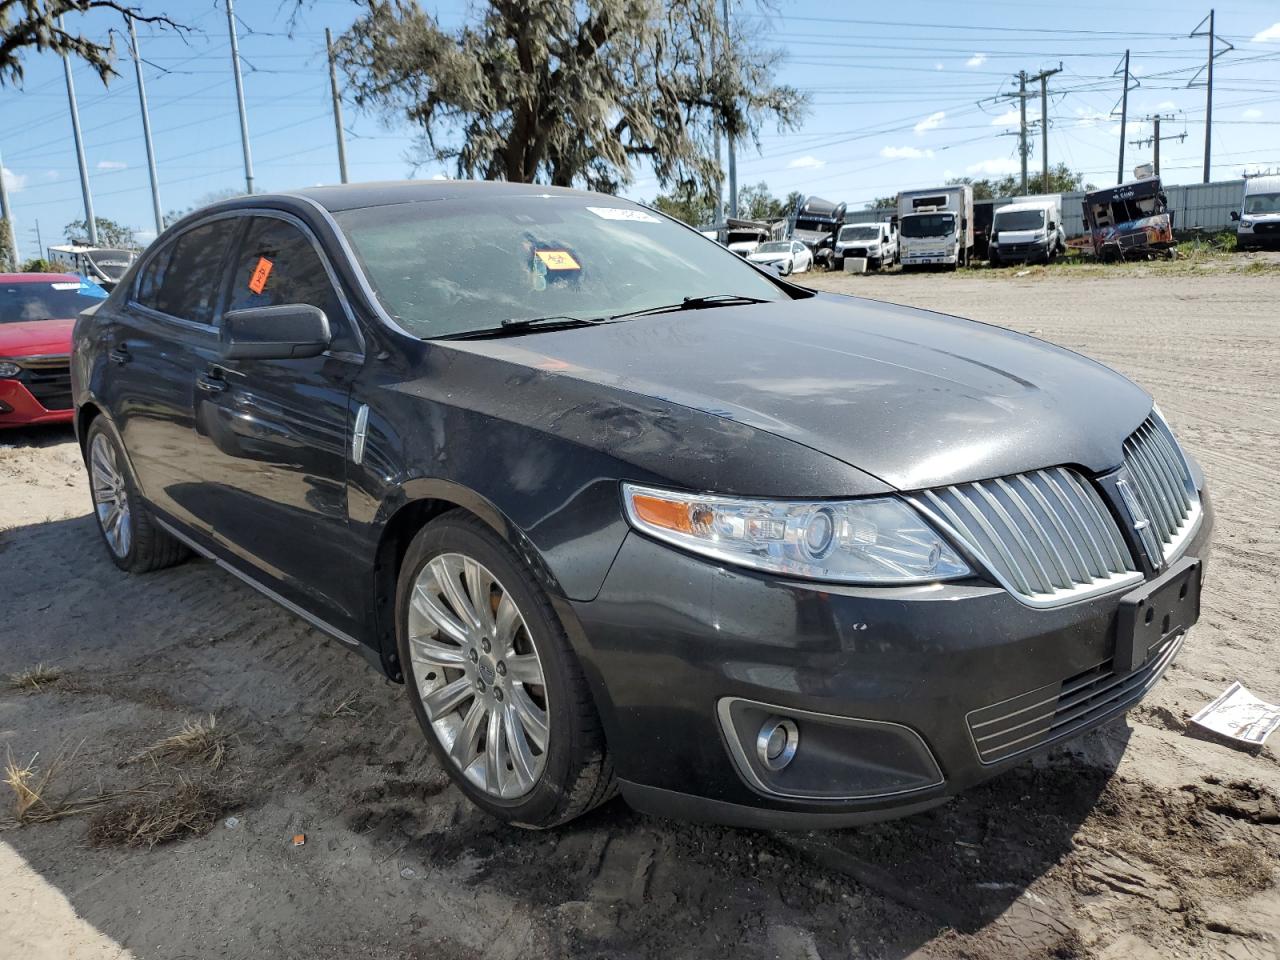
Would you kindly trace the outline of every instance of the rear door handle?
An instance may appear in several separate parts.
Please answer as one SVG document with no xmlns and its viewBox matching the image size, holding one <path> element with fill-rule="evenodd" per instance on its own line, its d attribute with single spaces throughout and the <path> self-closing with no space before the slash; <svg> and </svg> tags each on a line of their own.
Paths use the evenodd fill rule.
<svg viewBox="0 0 1280 960">
<path fill-rule="evenodd" d="M 196 384 L 197 388 L 206 393 L 211 394 L 219 394 L 227 389 L 227 382 L 219 371 L 214 370 L 203 374 L 197 378 Z"/>
<path fill-rule="evenodd" d="M 110 360 L 119 366 L 129 362 L 132 358 L 126 344 L 121 343 L 110 351 L 109 356 Z"/>
</svg>

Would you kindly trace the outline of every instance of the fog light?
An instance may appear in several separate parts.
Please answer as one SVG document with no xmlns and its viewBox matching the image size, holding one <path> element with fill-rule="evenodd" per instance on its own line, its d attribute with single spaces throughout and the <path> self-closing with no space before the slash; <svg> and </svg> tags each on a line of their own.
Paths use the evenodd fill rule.
<svg viewBox="0 0 1280 960">
<path fill-rule="evenodd" d="M 783 769 L 795 758 L 799 737 L 797 725 L 791 720 L 774 716 L 766 720 L 759 732 L 756 743 L 757 755 L 761 763 L 768 769 L 775 772 Z"/>
</svg>

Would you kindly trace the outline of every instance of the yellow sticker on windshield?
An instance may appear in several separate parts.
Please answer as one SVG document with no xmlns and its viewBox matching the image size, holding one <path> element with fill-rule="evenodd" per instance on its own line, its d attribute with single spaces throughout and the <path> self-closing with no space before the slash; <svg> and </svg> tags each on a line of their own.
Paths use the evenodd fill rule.
<svg viewBox="0 0 1280 960">
<path fill-rule="evenodd" d="M 549 271 L 576 271 L 581 270 L 581 266 L 567 250 L 536 250 L 535 255 Z"/>
</svg>

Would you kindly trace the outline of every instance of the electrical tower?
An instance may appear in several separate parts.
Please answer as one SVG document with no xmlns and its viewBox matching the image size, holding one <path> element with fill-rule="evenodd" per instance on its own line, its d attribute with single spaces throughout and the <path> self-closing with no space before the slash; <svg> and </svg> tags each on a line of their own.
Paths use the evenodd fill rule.
<svg viewBox="0 0 1280 960">
<path fill-rule="evenodd" d="M 1162 136 L 1160 130 L 1162 120 L 1171 120 L 1175 119 L 1172 115 L 1164 116 L 1157 114 L 1145 118 L 1147 122 L 1152 123 L 1153 129 L 1152 136 L 1128 142 L 1133 146 L 1137 147 L 1148 146 L 1153 146 L 1153 167 L 1155 176 L 1160 176 L 1160 144 L 1162 140 L 1177 140 L 1183 143 L 1187 135 L 1185 130 L 1179 134 Z"/>
<path fill-rule="evenodd" d="M 1203 183 L 1209 183 L 1211 171 L 1211 147 L 1214 61 L 1220 56 L 1234 49 L 1231 43 L 1217 36 L 1215 32 L 1215 13 L 1212 9 L 1207 17 L 1190 33 L 1189 37 L 1208 36 L 1208 53 L 1206 66 L 1197 72 L 1187 84 L 1188 89 L 1202 85 L 1206 87 L 1205 133 L 1204 142 Z M 1203 83 L 1197 81 L 1202 72 L 1206 78 Z M 1220 44 L 1222 49 L 1216 49 Z"/>
</svg>

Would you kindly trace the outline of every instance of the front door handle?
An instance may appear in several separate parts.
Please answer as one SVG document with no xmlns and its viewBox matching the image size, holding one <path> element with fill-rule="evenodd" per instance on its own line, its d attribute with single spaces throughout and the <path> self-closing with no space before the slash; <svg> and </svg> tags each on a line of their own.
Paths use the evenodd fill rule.
<svg viewBox="0 0 1280 960">
<path fill-rule="evenodd" d="M 109 359 L 117 365 L 122 365 L 129 362 L 132 358 L 126 344 L 121 343 L 110 351 L 109 355 Z"/>
<path fill-rule="evenodd" d="M 215 371 L 211 371 L 198 377 L 196 384 L 197 388 L 208 394 L 218 394 L 226 390 L 227 386 L 227 382 L 219 372 Z"/>
</svg>

